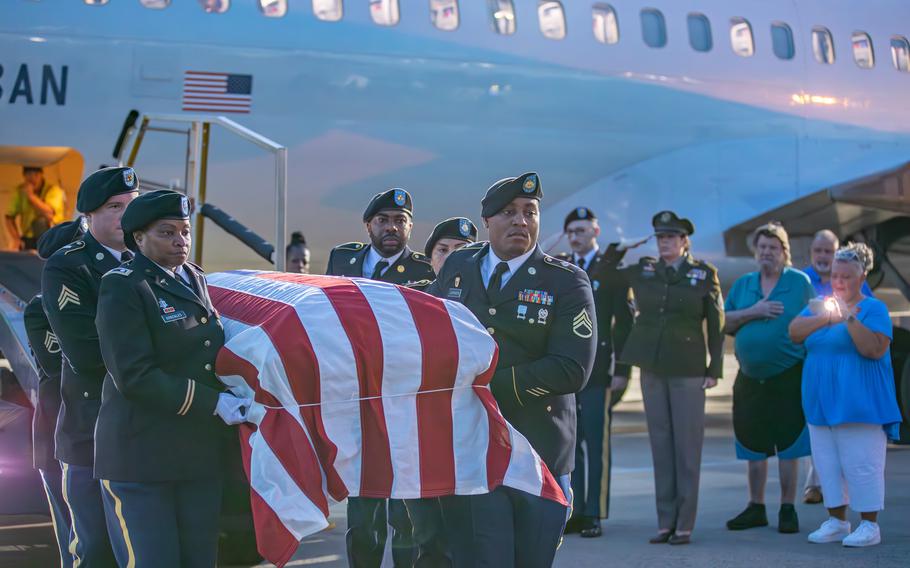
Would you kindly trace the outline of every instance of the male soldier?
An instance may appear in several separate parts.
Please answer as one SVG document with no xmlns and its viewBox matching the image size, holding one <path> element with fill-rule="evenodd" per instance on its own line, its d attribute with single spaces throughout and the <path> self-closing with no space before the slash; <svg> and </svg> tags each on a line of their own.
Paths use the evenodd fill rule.
<svg viewBox="0 0 910 568">
<path fill-rule="evenodd" d="M 572 249 L 571 262 L 589 274 L 594 296 L 598 327 L 598 342 L 594 366 L 587 386 L 577 394 L 578 428 L 575 452 L 575 469 L 571 484 L 575 500 L 573 514 L 566 527 L 566 533 L 579 532 L 582 537 L 598 537 L 602 535 L 600 519 L 608 517 L 611 461 L 610 432 L 610 384 L 614 353 L 620 353 L 632 324 L 632 314 L 629 306 L 626 286 L 619 282 L 616 270 L 627 249 L 611 243 L 606 253 L 601 253 L 597 241 L 600 231 L 596 214 L 585 206 L 571 211 L 564 221 L 564 230 Z M 617 380 L 628 380 L 629 366 L 617 363 L 612 373 Z"/>
<path fill-rule="evenodd" d="M 434 278 L 429 261 L 423 254 L 411 251 L 407 245 L 412 227 L 412 198 L 406 190 L 396 188 L 377 194 L 372 198 L 363 214 L 363 219 L 371 244 L 356 242 L 340 245 L 331 250 L 326 275 L 362 277 L 398 284 L 406 284 Z M 413 528 L 407 510 L 402 500 L 390 499 L 387 513 L 385 498 L 350 497 L 348 501 L 347 510 L 348 528 L 346 534 L 347 553 L 350 566 L 377 567 L 381 565 L 387 535 L 386 518 L 392 529 L 392 555 L 395 567 L 409 567 L 413 565 L 417 554 L 412 538 Z"/>
<path fill-rule="evenodd" d="M 7 230 L 10 236 L 12 245 L 18 250 L 35 249 L 38 238 L 51 227 L 63 221 L 65 196 L 63 190 L 57 185 L 46 182 L 42 168 L 25 166 L 23 170 L 23 183 L 17 189 L 6 215 Z"/>
<path fill-rule="evenodd" d="M 409 249 L 408 243 L 413 225 L 413 210 L 411 196 L 406 190 L 396 188 L 374 195 L 363 214 L 363 219 L 371 244 L 354 242 L 338 245 L 331 251 L 326 275 L 362 277 L 398 284 L 405 284 L 435 277 L 427 256 Z"/>
<path fill-rule="evenodd" d="M 60 463 L 55 459 L 54 434 L 60 407 L 60 377 L 62 360 L 58 340 L 51 329 L 42 305 L 41 294 L 34 297 L 25 308 L 23 316 L 28 339 L 37 364 L 39 380 L 37 401 L 33 418 L 33 462 L 42 479 L 49 505 L 49 509 L 61 560 L 61 566 L 68 568 L 73 565 L 73 556 L 69 551 L 71 525 L 69 512 L 63 496 Z M 63 223 L 52 228 L 43 234 L 37 243 L 39 255 L 45 260 L 62 247 L 81 237 L 85 229 L 83 223 L 84 217 L 79 220 Z"/>
<path fill-rule="evenodd" d="M 570 502 L 569 476 L 574 467 L 576 416 L 574 394 L 583 388 L 594 362 L 597 326 L 591 287 L 587 274 L 570 263 L 547 256 L 538 248 L 540 185 L 537 173 L 529 173 L 501 180 L 491 186 L 482 201 L 482 217 L 491 241 L 468 246 L 451 253 L 428 293 L 463 303 L 486 327 L 499 346 L 498 364 L 490 385 L 504 417 L 528 439 L 560 484 Z M 490 493 L 482 495 L 445 497 L 441 499 L 455 566 L 551 566 L 566 518 L 566 507 L 502 485 Z"/>
<path fill-rule="evenodd" d="M 430 260 L 434 273 L 438 274 L 447 258 L 453 251 L 477 240 L 477 228 L 469 219 L 462 217 L 455 217 L 444 220 L 435 226 L 425 245 L 425 254 Z"/>
<path fill-rule="evenodd" d="M 133 256 L 125 250 L 120 220 L 127 204 L 138 196 L 138 181 L 134 170 L 124 167 L 109 167 L 95 172 L 83 181 L 77 196 L 77 209 L 87 217 L 88 229 L 83 239 L 61 248 L 48 259 L 42 277 L 43 306 L 63 353 L 64 362 L 61 375 L 61 408 L 56 431 L 56 457 L 62 465 L 64 494 L 72 516 L 70 549 L 78 566 L 85 568 L 100 566 L 116 566 L 105 522 L 100 483 L 93 478 L 94 452 L 94 431 L 100 405 L 101 389 L 106 371 L 101 355 L 95 323 L 98 294 L 102 275 Z"/>
</svg>

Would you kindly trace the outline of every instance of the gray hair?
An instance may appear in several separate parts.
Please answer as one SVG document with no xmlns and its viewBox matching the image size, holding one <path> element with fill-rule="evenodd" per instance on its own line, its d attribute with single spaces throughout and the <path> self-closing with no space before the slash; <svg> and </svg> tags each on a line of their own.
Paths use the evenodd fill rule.
<svg viewBox="0 0 910 568">
<path fill-rule="evenodd" d="M 836 250 L 839 245 L 839 239 L 836 234 L 832 231 L 828 229 L 823 229 L 816 232 L 813 237 L 813 242 L 816 240 L 823 239 L 833 243 Z"/>
<path fill-rule="evenodd" d="M 835 252 L 834 259 L 835 262 L 843 262 L 852 263 L 858 266 L 862 271 L 864 275 L 869 273 L 872 269 L 874 265 L 873 251 L 869 246 L 864 243 L 850 243 L 840 248 Z"/>
</svg>

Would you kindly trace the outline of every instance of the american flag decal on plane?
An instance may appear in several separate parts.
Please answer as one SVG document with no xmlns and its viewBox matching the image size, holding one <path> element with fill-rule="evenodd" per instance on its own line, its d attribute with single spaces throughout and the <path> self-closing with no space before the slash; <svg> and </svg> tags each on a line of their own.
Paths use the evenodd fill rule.
<svg viewBox="0 0 910 568">
<path fill-rule="evenodd" d="M 186 71 L 184 75 L 182 107 L 182 111 L 199 112 L 226 113 L 250 113 L 252 104 L 252 89 L 253 75 L 197 71 Z"/>
</svg>

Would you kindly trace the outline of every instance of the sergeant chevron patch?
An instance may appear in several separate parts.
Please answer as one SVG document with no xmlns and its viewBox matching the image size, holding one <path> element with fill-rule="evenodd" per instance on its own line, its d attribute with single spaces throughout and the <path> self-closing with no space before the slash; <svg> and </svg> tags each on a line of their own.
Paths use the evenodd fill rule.
<svg viewBox="0 0 910 568">
<path fill-rule="evenodd" d="M 65 285 L 63 285 L 58 299 L 58 309 L 63 310 L 67 305 L 72 304 L 76 306 L 82 305 L 79 296 Z"/>
<path fill-rule="evenodd" d="M 59 353 L 61 349 L 56 335 L 47 330 L 44 341 L 44 345 L 49 354 L 54 354 Z"/>
<path fill-rule="evenodd" d="M 573 318 L 573 331 L 578 337 L 586 339 L 593 337 L 593 324 L 585 307 Z"/>
</svg>

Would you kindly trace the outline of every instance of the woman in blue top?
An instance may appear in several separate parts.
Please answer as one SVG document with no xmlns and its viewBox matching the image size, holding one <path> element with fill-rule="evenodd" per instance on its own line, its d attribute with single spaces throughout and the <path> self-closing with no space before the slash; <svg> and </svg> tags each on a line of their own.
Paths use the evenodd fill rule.
<svg viewBox="0 0 910 568">
<path fill-rule="evenodd" d="M 790 322 L 800 314 L 816 293 L 804 272 L 790 268 L 791 261 L 788 235 L 780 223 L 769 223 L 758 228 L 753 234 L 752 243 L 760 270 L 743 275 L 734 284 L 727 298 L 725 332 L 735 336 L 735 350 L 740 369 L 733 387 L 733 420 L 737 458 L 748 460 L 749 504 L 743 512 L 727 522 L 728 530 L 740 530 L 768 525 L 764 499 L 769 457 L 777 455 L 781 490 L 781 505 L 778 517 L 778 531 L 784 533 L 799 532 L 798 517 L 794 506 L 798 482 L 798 459 L 810 454 L 809 438 L 801 402 L 801 379 L 805 349 L 790 340 L 788 329 Z"/>
<path fill-rule="evenodd" d="M 790 324 L 790 335 L 795 343 L 805 343 L 807 354 L 803 374 L 803 408 L 808 423 L 815 465 L 820 477 L 825 504 L 831 517 L 808 537 L 814 543 L 837 542 L 854 547 L 875 545 L 882 541 L 876 515 L 884 508 L 884 471 L 887 437 L 896 438 L 901 416 L 896 401 L 889 348 L 892 336 L 892 326 L 887 308 L 880 300 L 862 295 L 861 288 L 873 264 L 872 251 L 865 244 L 852 244 L 837 250 L 831 274 L 833 297 L 815 301 Z M 853 533 L 846 519 L 847 504 L 861 514 L 861 523 Z"/>
</svg>

